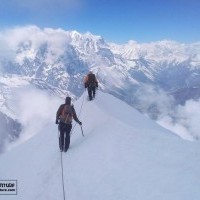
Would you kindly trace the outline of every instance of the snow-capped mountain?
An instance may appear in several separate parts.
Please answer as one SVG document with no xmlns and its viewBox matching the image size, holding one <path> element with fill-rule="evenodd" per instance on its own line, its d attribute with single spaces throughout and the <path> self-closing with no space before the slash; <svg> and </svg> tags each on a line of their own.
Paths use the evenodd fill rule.
<svg viewBox="0 0 200 200">
<path fill-rule="evenodd" d="M 8 49 L 10 57 L 5 56 L 1 58 L 1 64 L 3 73 L 10 74 L 16 74 L 44 80 L 49 84 L 53 86 L 73 93 L 78 97 L 82 92 L 82 80 L 84 75 L 91 69 L 97 73 L 102 89 L 124 98 L 128 103 L 132 103 L 131 98 L 134 91 L 145 84 L 150 84 L 154 87 L 160 87 L 165 91 L 174 94 L 185 89 L 199 87 L 200 65 L 200 43 L 190 44 L 183 44 L 171 41 L 163 41 L 146 44 L 142 44 L 132 41 L 124 45 L 119 45 L 108 43 L 101 37 L 90 34 L 92 33 L 81 34 L 75 31 L 69 31 L 49 29 L 42 30 L 35 26 L 31 26 L 12 30 L 5 36 L 1 36 L 1 40 L 8 43 Z M 178 102 L 184 102 L 188 99 L 193 98 L 193 96 L 182 97 L 181 101 L 177 99 Z"/>
<path fill-rule="evenodd" d="M 94 101 L 88 102 L 84 93 L 75 104 L 75 108 L 83 124 L 84 138 L 82 135 L 79 125 L 75 126 L 71 138 L 71 143 L 70 148 L 67 153 L 63 153 L 63 174 L 65 193 L 66 199 L 77 200 L 86 200 L 90 199 L 95 200 L 133 200 L 158 200 L 198 200 L 200 195 L 199 185 L 200 185 L 199 157 L 200 151 L 199 143 L 186 141 L 178 137 L 171 132 L 163 128 L 128 105 L 113 96 L 99 92 L 97 97 Z M 33 200 L 58 200 L 63 199 L 63 192 L 61 162 L 61 156 L 58 145 L 58 139 L 57 126 L 50 121 L 38 134 L 14 149 L 0 156 L 0 177 L 4 180 L 17 180 L 18 195 L 0 195 L 0 199 Z M 62 101 L 53 104 L 51 112 L 54 114 L 54 112 Z M 48 98 L 45 103 L 48 104 Z"/>
<path fill-rule="evenodd" d="M 14 44 L 10 44 L 10 48 L 14 56 L 9 60 L 6 56 L 2 61 L 3 72 L 37 78 L 41 79 L 54 86 L 70 91 L 76 95 L 80 95 L 82 92 L 81 88 L 83 75 L 88 72 L 89 69 L 93 69 L 97 74 L 102 84 L 102 88 L 106 90 L 111 90 L 109 86 L 113 86 L 115 90 L 118 88 L 123 90 L 136 85 L 144 83 L 158 85 L 166 91 L 172 91 L 184 88 L 199 86 L 200 54 L 200 43 L 187 45 L 171 41 L 164 41 L 146 44 L 138 44 L 132 41 L 124 45 L 119 45 L 106 43 L 102 37 L 93 35 L 89 33 L 81 34 L 75 31 L 70 31 L 47 29 L 42 30 L 37 27 L 25 27 L 24 29 L 14 30 L 12 34 L 7 36 L 7 41 L 11 36 L 17 38 Z"/>
<path fill-rule="evenodd" d="M 41 29 L 35 26 L 29 26 L 25 27 L 20 27 L 0 32 L 0 42 L 1 46 L 0 53 L 0 66 L 1 76 L 8 81 L 12 76 L 23 82 L 25 78 L 28 85 L 44 90 L 47 90 L 60 96 L 64 96 L 68 94 L 75 98 L 79 97 L 84 91 L 83 82 L 83 77 L 91 70 L 97 75 L 100 90 L 111 94 L 121 99 L 142 112 L 147 114 L 154 119 L 158 119 L 164 115 L 169 115 L 176 119 L 174 112 L 176 105 L 182 104 L 191 99 L 198 100 L 200 96 L 199 89 L 200 91 L 200 43 L 188 44 L 183 44 L 172 41 L 162 41 L 145 44 L 140 44 L 134 41 L 130 41 L 126 44 L 120 45 L 106 42 L 101 36 L 97 36 L 90 33 L 81 34 L 76 31 L 65 31 L 61 29 L 53 29 L 49 28 Z M 17 113 L 12 113 L 11 109 L 5 111 L 5 107 L 1 107 L 1 112 L 6 113 L 11 113 L 16 117 Z M 8 101 L 4 98 L 4 102 Z"/>
</svg>

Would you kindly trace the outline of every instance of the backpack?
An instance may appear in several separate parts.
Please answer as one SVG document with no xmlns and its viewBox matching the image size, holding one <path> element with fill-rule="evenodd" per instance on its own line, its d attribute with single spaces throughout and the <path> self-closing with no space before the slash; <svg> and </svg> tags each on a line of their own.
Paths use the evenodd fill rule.
<svg viewBox="0 0 200 200">
<path fill-rule="evenodd" d="M 87 82 L 89 87 L 97 86 L 96 85 L 96 79 L 95 74 L 88 74 L 88 77 Z"/>
<path fill-rule="evenodd" d="M 67 124 L 71 124 L 72 123 L 73 113 L 73 107 L 70 105 L 64 105 L 64 107 L 62 111 L 61 116 L 60 115 L 61 122 L 63 122 Z"/>
</svg>

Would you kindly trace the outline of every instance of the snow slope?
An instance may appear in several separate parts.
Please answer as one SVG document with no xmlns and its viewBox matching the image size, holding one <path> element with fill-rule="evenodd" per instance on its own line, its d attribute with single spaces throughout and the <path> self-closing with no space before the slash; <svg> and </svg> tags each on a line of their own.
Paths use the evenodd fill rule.
<svg viewBox="0 0 200 200">
<path fill-rule="evenodd" d="M 80 128 L 77 124 L 73 130 L 70 149 L 67 153 L 63 154 L 64 178 L 66 193 L 66 199 L 73 200 L 163 200 L 199 200 L 200 196 L 200 192 L 199 188 L 200 182 L 200 150 L 199 143 L 186 141 L 181 139 L 169 131 L 161 127 L 126 104 L 110 95 L 99 92 L 97 98 L 91 102 L 87 102 L 85 94 L 74 104 L 78 115 L 80 114 L 80 119 L 83 123 L 85 137 L 82 137 Z M 48 126 L 45 126 L 43 131 L 24 143 L 12 150 L 0 156 L 0 179 L 4 179 L 18 180 L 18 196 L 4 196 L 0 195 L 0 199 L 35 200 L 59 200 L 63 199 L 62 192 L 60 158 L 61 155 L 58 148 L 58 135 L 56 125 L 51 122 Z M 56 113 L 58 105 L 55 105 L 54 109 Z M 81 112 L 79 112 L 83 101 L 83 106 Z"/>
</svg>

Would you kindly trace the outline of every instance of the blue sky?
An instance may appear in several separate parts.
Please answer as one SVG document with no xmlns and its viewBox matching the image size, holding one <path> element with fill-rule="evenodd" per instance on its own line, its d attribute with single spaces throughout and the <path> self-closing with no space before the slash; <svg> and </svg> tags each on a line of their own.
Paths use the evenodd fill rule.
<svg viewBox="0 0 200 200">
<path fill-rule="evenodd" d="M 149 42 L 167 39 L 186 43 L 190 43 L 200 41 L 200 0 L 117 0 L 1 0 L 0 7 L 0 30 L 15 26 L 36 25 L 42 28 L 44 27 L 59 28 L 66 30 L 76 30 L 82 33 L 89 31 L 90 32 L 97 35 L 101 35 L 106 41 L 118 43 L 124 43 L 130 40 L 134 40 L 141 43 L 145 42 Z"/>
</svg>

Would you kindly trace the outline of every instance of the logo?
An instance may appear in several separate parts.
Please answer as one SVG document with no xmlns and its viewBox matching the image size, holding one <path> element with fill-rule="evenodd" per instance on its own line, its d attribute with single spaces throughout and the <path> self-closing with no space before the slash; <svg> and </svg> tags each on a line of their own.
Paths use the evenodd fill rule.
<svg viewBox="0 0 200 200">
<path fill-rule="evenodd" d="M 0 180 L 0 195 L 17 195 L 17 180 Z"/>
</svg>

